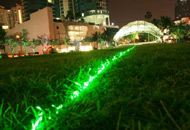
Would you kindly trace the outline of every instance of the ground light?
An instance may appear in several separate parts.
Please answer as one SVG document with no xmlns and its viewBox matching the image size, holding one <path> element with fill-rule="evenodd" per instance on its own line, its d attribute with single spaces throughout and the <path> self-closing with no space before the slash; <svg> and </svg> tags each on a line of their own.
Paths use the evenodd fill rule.
<svg viewBox="0 0 190 130">
<path fill-rule="evenodd" d="M 34 113 L 36 119 L 34 120 L 32 120 L 32 130 L 40 130 L 45 128 L 48 124 L 54 120 L 53 116 L 58 115 L 60 111 L 67 108 L 68 106 L 68 102 L 70 103 L 71 102 L 77 98 L 81 96 L 80 95 L 83 91 L 87 89 L 94 80 L 99 77 L 99 75 L 109 69 L 107 68 L 112 66 L 111 65 L 118 61 L 120 58 L 126 55 L 136 47 L 137 46 L 134 46 L 122 52 L 120 52 L 113 56 L 114 57 L 110 59 L 106 59 L 106 61 L 99 66 L 95 71 L 94 75 L 89 75 L 89 77 L 87 81 L 82 83 L 76 82 L 74 82 L 77 87 L 77 90 L 74 91 L 69 94 L 71 96 L 69 96 L 70 98 L 64 103 L 57 106 L 53 104 L 51 105 L 51 109 L 53 110 L 47 109 L 43 109 L 39 106 L 36 106 L 35 109 L 33 107 L 32 109 Z"/>
</svg>

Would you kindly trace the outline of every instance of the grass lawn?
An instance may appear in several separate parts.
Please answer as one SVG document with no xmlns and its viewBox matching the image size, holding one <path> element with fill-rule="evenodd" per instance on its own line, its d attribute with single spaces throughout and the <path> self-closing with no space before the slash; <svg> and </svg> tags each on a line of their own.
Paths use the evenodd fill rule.
<svg viewBox="0 0 190 130">
<path fill-rule="evenodd" d="M 162 44 L 137 46 L 135 49 L 108 68 L 93 81 L 88 90 L 84 91 L 77 99 L 68 103 L 69 105 L 61 110 L 56 114 L 52 114 L 53 119 L 49 120 L 44 120 L 39 123 L 39 128 L 46 130 L 69 130 L 73 129 L 80 130 L 107 130 L 112 129 L 121 130 L 125 129 L 128 130 L 161 130 L 173 130 L 177 129 L 186 130 L 190 129 L 190 43 L 180 43 L 176 44 Z M 81 83 L 85 81 L 89 75 L 93 74 L 97 67 L 107 59 L 111 58 L 117 53 L 125 50 L 130 47 L 121 48 L 80 53 L 56 54 L 41 56 L 35 56 L 11 59 L 0 59 L 0 122 L 0 130 L 17 130 L 32 129 L 32 123 L 30 122 L 36 118 L 33 107 L 40 106 L 46 112 L 52 109 L 51 104 L 58 105 L 66 101 L 69 92 L 76 89 L 75 81 Z"/>
</svg>

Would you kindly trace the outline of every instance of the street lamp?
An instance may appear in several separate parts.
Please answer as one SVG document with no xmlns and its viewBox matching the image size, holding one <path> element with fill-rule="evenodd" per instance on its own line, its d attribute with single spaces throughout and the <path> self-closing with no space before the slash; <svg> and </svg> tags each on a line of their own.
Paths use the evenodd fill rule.
<svg viewBox="0 0 190 130">
<path fill-rule="evenodd" d="M 18 34 L 17 33 L 15 37 L 17 38 L 15 39 L 20 39 L 20 35 Z"/>
<path fill-rule="evenodd" d="M 23 51 L 22 50 L 22 45 L 21 38 L 20 34 L 16 34 L 15 37 L 17 40 L 18 38 L 20 45 L 21 43 L 21 47 L 20 56 L 21 56 Z"/>
</svg>

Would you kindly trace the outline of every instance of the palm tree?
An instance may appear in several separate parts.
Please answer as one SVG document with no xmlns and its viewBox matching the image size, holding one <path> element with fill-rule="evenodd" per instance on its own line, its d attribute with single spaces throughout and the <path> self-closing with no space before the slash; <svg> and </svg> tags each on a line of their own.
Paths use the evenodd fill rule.
<svg viewBox="0 0 190 130">
<path fill-rule="evenodd" d="M 12 53 L 12 57 L 14 57 L 14 51 L 15 47 L 19 44 L 18 40 L 16 40 L 12 37 L 14 36 L 9 36 L 11 37 L 7 37 L 5 40 L 5 45 L 6 45 L 10 48 Z"/>
<path fill-rule="evenodd" d="M 21 46 L 23 46 L 24 50 L 24 56 L 26 56 L 26 45 L 27 47 L 29 43 L 28 42 L 28 34 L 29 34 L 26 29 L 23 29 L 21 32 Z"/>
<path fill-rule="evenodd" d="M 42 43 L 40 42 L 42 41 L 38 40 L 33 39 L 33 40 L 28 42 L 27 46 L 29 46 L 33 49 L 33 53 L 35 56 L 35 51 L 36 47 L 40 45 Z"/>
<path fill-rule="evenodd" d="M 51 45 L 54 45 L 57 51 L 58 47 L 59 43 L 60 45 L 60 41 L 57 39 L 53 39 L 55 40 L 51 41 Z"/>
<path fill-rule="evenodd" d="M 66 45 L 66 48 L 68 52 L 68 46 L 70 39 L 69 38 L 65 38 L 62 43 Z"/>
</svg>

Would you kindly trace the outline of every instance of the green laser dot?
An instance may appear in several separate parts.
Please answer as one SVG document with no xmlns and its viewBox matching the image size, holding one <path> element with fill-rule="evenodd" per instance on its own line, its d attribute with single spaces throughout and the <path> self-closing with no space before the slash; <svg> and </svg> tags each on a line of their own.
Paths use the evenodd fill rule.
<svg viewBox="0 0 190 130">
<path fill-rule="evenodd" d="M 55 109 L 59 110 L 64 107 L 62 106 L 64 105 L 61 105 L 59 106 Z"/>
<path fill-rule="evenodd" d="M 42 110 L 41 107 L 37 106 L 36 108 L 39 110 Z"/>
<path fill-rule="evenodd" d="M 80 86 L 82 85 L 76 82 L 75 83 L 76 85 Z"/>
<path fill-rule="evenodd" d="M 41 116 L 43 115 L 43 114 L 42 112 L 37 115 Z"/>
</svg>

